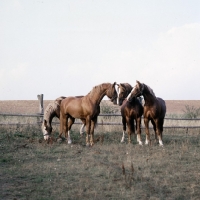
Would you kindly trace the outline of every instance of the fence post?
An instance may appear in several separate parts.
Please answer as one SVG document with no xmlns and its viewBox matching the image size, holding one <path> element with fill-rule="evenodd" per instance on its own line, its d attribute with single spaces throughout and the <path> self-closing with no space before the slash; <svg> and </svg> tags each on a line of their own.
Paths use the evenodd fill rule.
<svg viewBox="0 0 200 200">
<path fill-rule="evenodd" d="M 43 94 L 39 94 L 41 95 L 37 95 L 37 97 L 39 101 L 39 114 L 43 115 L 44 111 L 43 104 Z M 39 117 L 38 116 L 38 121 L 41 122 L 43 121 L 43 116 Z"/>
</svg>

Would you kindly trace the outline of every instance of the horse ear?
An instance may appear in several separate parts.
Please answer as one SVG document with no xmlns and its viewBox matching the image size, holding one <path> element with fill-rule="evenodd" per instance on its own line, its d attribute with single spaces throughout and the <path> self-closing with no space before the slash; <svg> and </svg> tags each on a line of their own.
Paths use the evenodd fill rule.
<svg viewBox="0 0 200 200">
<path fill-rule="evenodd" d="M 114 82 L 113 85 L 113 87 L 118 83 Z"/>
<path fill-rule="evenodd" d="M 138 85 L 142 85 L 141 84 L 140 82 L 136 80 L 136 84 Z"/>
<path fill-rule="evenodd" d="M 119 84 L 124 88 L 126 88 L 124 84 L 123 83 Z"/>
</svg>

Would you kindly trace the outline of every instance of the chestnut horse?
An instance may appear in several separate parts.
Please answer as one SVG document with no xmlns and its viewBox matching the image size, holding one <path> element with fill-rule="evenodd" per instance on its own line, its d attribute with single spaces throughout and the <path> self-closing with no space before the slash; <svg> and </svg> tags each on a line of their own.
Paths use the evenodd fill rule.
<svg viewBox="0 0 200 200">
<path fill-rule="evenodd" d="M 112 83 L 104 83 L 93 87 L 93 88 L 87 95 L 81 98 L 71 97 L 69 97 L 65 99 L 61 102 L 60 111 L 60 136 L 64 133 L 66 138 L 68 132 L 73 124 L 75 120 L 75 118 L 78 118 L 85 122 L 86 126 L 86 145 L 89 146 L 89 145 L 93 146 L 94 144 L 94 128 L 97 122 L 97 119 L 100 112 L 100 106 L 99 106 L 101 101 L 105 95 L 110 98 L 113 103 L 116 104 L 117 102 L 117 93 L 115 89 L 115 84 L 117 83 L 110 84 Z M 67 122 L 69 118 L 69 125 Z M 90 137 L 90 143 L 89 140 L 89 135 Z"/>
<path fill-rule="evenodd" d="M 62 96 L 58 98 L 51 103 L 48 104 L 44 112 L 44 117 L 42 124 L 42 129 L 43 135 L 45 140 L 48 140 L 50 138 L 52 131 L 52 121 L 54 117 L 60 118 L 60 104 L 62 100 L 66 98 L 67 97 Z M 83 124 L 80 129 L 80 134 L 83 134 L 85 125 Z M 70 137 L 70 133 L 68 136 L 68 140 L 71 141 Z"/>
<path fill-rule="evenodd" d="M 126 83 L 121 83 L 119 84 L 118 85 L 118 105 L 123 105 L 121 106 L 121 110 L 123 129 L 123 135 L 121 141 L 122 142 L 124 142 L 124 140 L 126 129 L 126 124 L 128 127 L 128 141 L 130 144 L 131 140 L 131 135 L 132 133 L 135 134 L 135 127 L 134 120 L 136 124 L 137 137 L 137 141 L 138 141 L 140 145 L 142 145 L 141 136 L 141 118 L 143 114 L 143 107 L 141 103 L 141 99 L 139 99 L 135 97 L 130 101 L 127 101 L 126 98 L 131 91 L 133 87 L 130 84 Z"/>
<path fill-rule="evenodd" d="M 128 97 L 127 98 L 128 101 L 132 101 L 133 98 L 143 95 L 145 103 L 144 106 L 144 115 L 143 113 L 144 119 L 145 129 L 146 135 L 146 139 L 145 144 L 149 144 L 150 140 L 149 125 L 149 121 L 151 121 L 155 132 L 155 138 L 158 143 L 158 139 L 159 141 L 159 145 L 162 146 L 163 146 L 162 136 L 164 120 L 166 112 L 166 108 L 165 101 L 162 99 L 158 97 L 156 97 L 152 89 L 148 86 L 143 83 L 141 83 L 138 81 L 136 81 L 136 85 L 132 90 Z"/>
</svg>

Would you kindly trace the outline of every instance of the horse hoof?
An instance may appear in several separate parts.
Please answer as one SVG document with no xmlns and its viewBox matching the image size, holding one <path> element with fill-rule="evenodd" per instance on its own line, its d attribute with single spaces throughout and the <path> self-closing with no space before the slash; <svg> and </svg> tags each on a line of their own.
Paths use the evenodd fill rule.
<svg viewBox="0 0 200 200">
<path fill-rule="evenodd" d="M 86 147 L 89 147 L 91 145 L 88 143 L 86 143 Z"/>
<path fill-rule="evenodd" d="M 72 141 L 70 140 L 68 140 L 68 144 L 72 144 Z"/>
<path fill-rule="evenodd" d="M 55 140 L 59 143 L 60 143 L 64 140 L 62 138 L 58 138 Z"/>
</svg>

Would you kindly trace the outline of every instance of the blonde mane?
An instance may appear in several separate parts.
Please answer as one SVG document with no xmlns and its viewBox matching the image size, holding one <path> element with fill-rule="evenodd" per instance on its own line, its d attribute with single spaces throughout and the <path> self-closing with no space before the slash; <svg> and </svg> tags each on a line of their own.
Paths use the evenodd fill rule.
<svg viewBox="0 0 200 200">
<path fill-rule="evenodd" d="M 49 121 L 50 117 L 56 113 L 56 111 L 60 110 L 60 104 L 62 100 L 66 98 L 67 97 L 62 96 L 60 97 L 59 97 L 53 101 L 54 102 L 49 103 L 44 112 L 44 119 L 48 121 Z"/>
<path fill-rule="evenodd" d="M 48 121 L 49 121 L 50 116 L 57 110 L 59 106 L 60 106 L 56 100 L 54 102 L 50 103 L 49 103 L 44 112 L 44 119 Z"/>
</svg>

